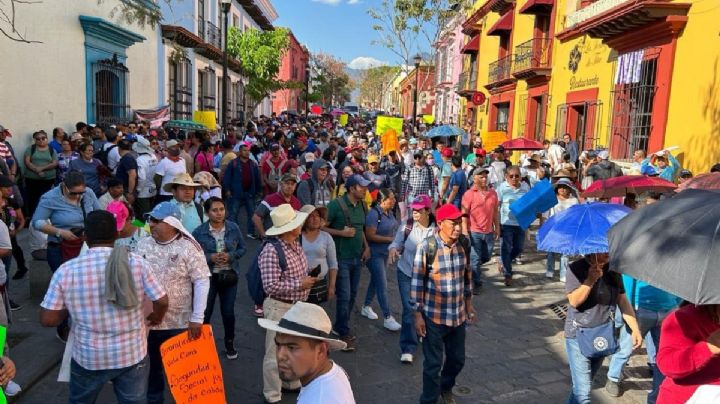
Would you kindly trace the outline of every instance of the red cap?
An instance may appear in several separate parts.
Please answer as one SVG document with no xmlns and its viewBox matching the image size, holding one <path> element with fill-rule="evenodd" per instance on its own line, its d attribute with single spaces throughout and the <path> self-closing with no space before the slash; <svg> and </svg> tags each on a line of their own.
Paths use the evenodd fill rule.
<svg viewBox="0 0 720 404">
<path fill-rule="evenodd" d="M 463 213 L 456 207 L 452 204 L 448 203 L 438 208 L 435 214 L 436 216 L 436 220 L 438 224 L 445 220 L 455 220 L 463 216 Z"/>
<path fill-rule="evenodd" d="M 477 155 L 485 156 L 487 154 L 485 150 L 482 148 L 479 148 L 475 149 L 474 153 Z"/>
<path fill-rule="evenodd" d="M 442 156 L 445 157 L 452 157 L 454 153 L 452 149 L 450 148 L 446 148 L 442 150 Z"/>
<path fill-rule="evenodd" d="M 306 137 L 302 135 L 296 137 L 296 140 L 304 143 L 307 143 L 307 137 Z"/>
</svg>

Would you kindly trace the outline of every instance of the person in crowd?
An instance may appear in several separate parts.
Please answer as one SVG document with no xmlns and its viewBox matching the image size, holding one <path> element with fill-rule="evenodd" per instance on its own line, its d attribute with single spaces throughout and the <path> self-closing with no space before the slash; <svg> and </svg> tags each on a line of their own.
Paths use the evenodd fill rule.
<svg viewBox="0 0 720 404">
<path fill-rule="evenodd" d="M 568 163 L 572 164 L 573 167 L 577 167 L 578 160 L 579 156 L 579 146 L 577 141 L 573 140 L 570 134 L 568 133 L 563 135 L 563 140 L 565 144 L 565 152 L 569 154 L 569 158 Z"/>
<path fill-rule="evenodd" d="M 465 168 L 466 174 L 471 181 L 472 172 L 477 168 L 485 166 L 486 152 L 482 147 L 478 147 L 473 150 L 473 153 L 468 154 L 465 158 Z"/>
<path fill-rule="evenodd" d="M 603 180 L 624 175 L 623 174 L 622 169 L 615 163 L 609 160 L 609 152 L 606 150 L 601 150 L 597 155 L 596 163 L 592 165 L 587 169 L 586 174 L 587 176 L 592 177 L 593 181 Z"/>
<path fill-rule="evenodd" d="M 400 153 L 403 163 L 405 167 L 409 167 L 413 165 L 415 150 L 417 146 L 417 138 L 412 138 L 409 140 L 403 138 L 399 141 Z"/>
<path fill-rule="evenodd" d="M 254 161 L 250 160 L 250 152 L 248 146 L 244 144 L 240 144 L 237 158 L 230 163 L 226 169 L 223 178 L 222 189 L 228 199 L 228 218 L 233 221 L 240 224 L 240 207 L 244 205 L 246 213 L 246 233 L 248 237 L 254 239 L 259 238 L 252 219 L 253 214 L 256 208 L 255 203 L 257 197 L 261 191 L 261 185 L 260 172 L 258 166 Z"/>
<path fill-rule="evenodd" d="M 410 202 L 420 195 L 427 195 L 432 197 L 437 194 L 435 181 L 433 173 L 429 166 L 425 164 L 425 158 L 424 154 L 420 152 L 416 152 L 414 156 L 414 164 L 404 172 L 402 181 L 403 185 L 403 200 Z"/>
<path fill-rule="evenodd" d="M 380 158 L 377 154 L 373 154 L 368 156 L 367 160 L 368 166 L 368 170 L 363 173 L 364 177 L 371 182 L 370 188 L 374 191 L 383 188 L 388 188 L 390 184 L 389 179 L 387 174 L 381 167 L 381 163 Z"/>
<path fill-rule="evenodd" d="M 101 209 L 105 210 L 109 204 L 114 201 L 121 201 L 128 202 L 124 194 L 124 187 L 122 182 L 118 179 L 112 176 L 107 182 L 107 192 L 101 196 L 98 200 Z"/>
<path fill-rule="evenodd" d="M 393 212 L 396 202 L 395 194 L 387 188 L 380 188 L 378 192 L 374 205 L 368 213 L 365 222 L 365 237 L 370 248 L 370 257 L 367 262 L 371 277 L 366 294 L 364 303 L 361 309 L 361 315 L 371 320 L 378 319 L 378 315 L 373 311 L 371 306 L 373 299 L 377 297 L 383 316 L 383 326 L 390 331 L 399 331 L 401 326 L 392 315 L 388 299 L 386 266 L 389 254 L 389 246 L 394 240 L 399 224 Z"/>
<path fill-rule="evenodd" d="M 115 173 L 116 178 L 120 180 L 123 185 L 123 191 L 125 198 L 130 204 L 134 203 L 136 197 L 138 174 L 138 167 L 136 157 L 132 151 L 132 144 L 128 139 L 123 139 L 118 144 L 117 150 L 120 155 L 120 159 L 116 168 Z"/>
<path fill-rule="evenodd" d="M 297 177 L 289 173 L 285 173 L 281 179 L 280 184 L 280 190 L 265 197 L 256 209 L 253 215 L 253 222 L 260 238 L 266 238 L 266 230 L 272 226 L 272 221 L 270 217 L 270 213 L 273 209 L 282 204 L 290 204 L 294 210 L 300 210 L 302 205 L 299 199 L 294 195 L 297 184 Z"/>
<path fill-rule="evenodd" d="M 423 347 L 423 383 L 422 394 L 419 401 L 423 404 L 435 404 L 441 396 L 444 402 L 454 402 L 452 389 L 465 361 L 465 345 L 466 325 L 474 323 L 476 314 L 472 302 L 472 274 L 465 249 L 460 243 L 462 212 L 449 203 L 437 209 L 437 220 L 438 232 L 420 243 L 414 258 L 410 298 L 415 306 L 415 326 L 417 335 L 424 338 Z"/>
<path fill-rule="evenodd" d="M 204 202 L 204 208 L 209 220 L 193 231 L 193 236 L 203 249 L 211 275 L 210 285 L 203 323 L 209 324 L 213 313 L 216 297 L 220 302 L 220 309 L 224 330 L 224 338 L 225 354 L 228 359 L 237 359 L 238 353 L 234 345 L 235 335 L 235 314 L 234 310 L 238 279 L 241 273 L 240 258 L 246 253 L 246 247 L 240 229 L 234 222 L 227 220 L 224 201 L 218 197 L 211 197 Z"/>
<path fill-rule="evenodd" d="M 468 181 L 466 174 L 462 169 L 462 158 L 459 156 L 453 156 L 451 159 L 451 167 L 452 173 L 448 182 L 448 186 L 446 192 L 446 202 L 455 205 L 459 210 L 461 207 L 462 198 L 467 189 Z"/>
<path fill-rule="evenodd" d="M 132 146 L 133 150 L 137 155 L 136 164 L 137 162 L 137 183 L 136 187 L 137 191 L 135 202 L 133 205 L 136 215 L 141 218 L 152 209 L 155 197 L 157 194 L 157 188 L 153 178 L 156 172 L 156 168 L 158 164 L 158 160 L 152 146 L 152 142 L 157 140 L 150 141 L 143 137 L 138 137 L 138 140 Z"/>
<path fill-rule="evenodd" d="M 302 205 L 326 206 L 332 198 L 333 192 L 335 187 L 329 175 L 330 165 L 326 160 L 318 158 L 312 164 L 311 169 L 310 178 L 299 183 L 297 187 L 297 196 Z"/>
<path fill-rule="evenodd" d="M 685 169 L 681 170 L 678 175 L 678 183 L 682 183 L 694 177 L 693 173 L 689 170 Z"/>
<path fill-rule="evenodd" d="M 340 178 L 338 179 L 338 183 L 335 187 L 333 198 L 334 199 L 344 195 L 347 191 L 345 183 L 349 177 L 353 176 L 356 172 L 353 166 L 347 165 L 343 169 L 342 167 Z M 372 197 L 368 191 L 363 200 L 367 208 L 372 204 Z"/>
<path fill-rule="evenodd" d="M 298 241 L 303 223 L 307 218 L 308 214 L 294 210 L 290 204 L 282 204 L 274 209 L 270 214 L 273 224 L 266 232 L 267 236 L 276 237 L 275 241 L 266 243 L 258 257 L 258 262 L 263 288 L 268 295 L 263 304 L 264 318 L 270 321 L 280 321 L 293 304 L 307 300 L 309 292 L 317 278 L 308 274 L 308 263 L 302 247 Z M 282 383 L 279 376 L 276 354 L 275 333 L 269 329 L 266 333 L 265 346 L 265 354 L 263 360 L 263 392 L 266 402 L 275 403 L 282 400 L 282 387 L 293 390 L 300 388 L 300 380 L 290 380 Z M 281 269 L 278 248 L 282 249 L 285 259 L 286 267 Z"/>
<path fill-rule="evenodd" d="M 489 165 L 490 172 L 489 177 L 489 181 L 492 188 L 497 189 L 504 180 L 508 168 L 512 166 L 512 163 L 507 160 L 505 156 L 505 148 L 499 145 L 493 152 L 490 164 Z"/>
<path fill-rule="evenodd" d="M 147 397 L 147 404 L 163 403 L 165 379 L 160 352 L 160 347 L 163 342 L 181 333 L 187 332 L 190 339 L 200 338 L 210 283 L 210 272 L 201 247 L 181 223 L 182 214 L 178 206 L 170 202 L 162 202 L 154 207 L 146 217 L 150 227 L 152 237 L 145 238 L 138 245 L 137 253 L 150 262 L 153 274 L 161 286 L 167 293 L 170 305 L 163 320 L 152 326 L 147 336 L 149 364 Z"/>
<path fill-rule="evenodd" d="M 442 150 L 440 160 L 435 159 L 435 163 L 438 167 L 439 171 L 437 176 L 438 188 L 439 192 L 438 197 L 441 201 L 445 200 L 449 194 L 449 186 L 450 178 L 452 175 L 452 165 L 451 161 L 454 154 L 452 148 L 441 148 Z M 440 146 L 442 143 L 438 143 Z"/>
<path fill-rule="evenodd" d="M 642 149 L 638 149 L 633 152 L 632 162 L 631 166 L 630 173 L 636 175 L 641 174 L 642 167 L 642 163 L 646 157 L 646 151 Z"/>
<path fill-rule="evenodd" d="M 236 158 L 237 154 L 233 150 L 234 145 L 229 138 L 230 134 L 228 134 L 228 138 L 222 141 L 220 146 L 222 157 L 220 161 L 220 165 L 219 180 L 222 182 L 224 174 L 228 164 Z"/>
<path fill-rule="evenodd" d="M 281 150 L 280 144 L 274 143 L 270 145 L 269 153 L 270 151 L 270 156 L 263 161 L 261 167 L 261 178 L 266 195 L 278 191 L 282 171 L 287 161 Z"/>
<path fill-rule="evenodd" d="M 370 256 L 370 250 L 363 230 L 366 216 L 366 207 L 362 202 L 370 182 L 357 173 L 347 179 L 345 183 L 347 191 L 344 195 L 333 200 L 328 205 L 328 225 L 323 229 L 333 237 L 337 248 L 338 272 L 336 287 L 336 318 L 334 328 L 342 340 L 347 344 L 345 351 L 354 351 L 356 338 L 351 334 L 350 323 L 350 316 L 353 310 L 362 270 L 362 263 L 368 260 Z"/>
<path fill-rule="evenodd" d="M 200 187 L 197 191 L 195 197 L 195 202 L 202 204 L 207 200 L 212 197 L 222 198 L 222 188 L 216 178 L 209 172 L 205 171 L 201 171 L 196 173 L 193 179 L 194 182 L 200 184 Z"/>
<path fill-rule="evenodd" d="M 20 172 L 17 170 L 18 166 L 18 161 L 15 155 L 14 149 L 11 144 L 7 141 L 7 137 L 11 137 L 12 136 L 9 130 L 0 124 L 0 157 L 6 164 L 9 170 L 9 174 L 12 178 L 16 178 Z"/>
<path fill-rule="evenodd" d="M 380 168 L 385 174 L 387 176 L 388 184 L 388 188 L 394 192 L 398 201 L 398 205 L 402 204 L 398 210 L 396 207 L 396 212 L 405 212 L 405 205 L 401 199 L 403 185 L 402 182 L 402 175 L 405 170 L 405 167 L 398 154 L 394 149 L 388 153 L 387 158 L 381 161 Z M 401 215 L 396 215 L 399 220 Z"/>
<path fill-rule="evenodd" d="M 553 140 L 548 147 L 546 153 L 546 157 L 552 171 L 554 172 L 557 166 L 563 163 L 562 156 L 565 151 L 565 144 L 563 141 Z"/>
<path fill-rule="evenodd" d="M 139 403 L 144 401 L 148 384 L 147 331 L 146 324 L 157 325 L 163 320 L 169 304 L 167 294 L 151 270 L 150 263 L 138 255 L 112 248 L 117 237 L 116 221 L 111 213 L 104 211 L 94 211 L 88 214 L 86 225 L 86 235 L 89 248 L 87 253 L 62 265 L 54 274 L 47 292 L 41 304 L 40 321 L 43 326 L 49 327 L 61 324 L 68 316 L 72 316 L 73 339 L 69 402 L 95 402 L 100 392 L 111 381 L 118 402 Z M 145 295 L 152 303 L 152 312 L 146 316 L 143 312 L 142 300 Z M 108 270 L 117 274 L 112 277 L 106 274 Z"/>
<path fill-rule="evenodd" d="M 114 201 L 109 203 L 105 210 L 113 214 L 117 221 L 118 237 L 115 243 L 115 247 L 124 247 L 130 252 L 136 252 L 139 242 L 143 239 L 151 235 L 145 230 L 145 226 L 135 220 L 135 213 L 131 205 L 125 201 Z"/>
<path fill-rule="evenodd" d="M 5 223 L 8 228 L 12 249 L 12 256 L 15 260 L 17 269 L 12 279 L 17 280 L 22 279 L 28 271 L 26 264 L 23 250 L 17 240 L 17 234 L 25 227 L 26 221 L 21 208 L 21 201 L 17 198 L 15 193 L 17 188 L 15 184 L 10 177 L 3 174 L 0 178 L 0 202 L 3 206 L 0 210 L 0 219 Z M 3 258 L 5 264 L 5 268 L 10 269 L 10 261 L 9 257 Z M 17 310 L 20 306 L 10 300 L 10 309 Z"/>
<path fill-rule="evenodd" d="M 79 158 L 72 160 L 69 166 L 71 170 L 75 170 L 80 172 L 84 175 L 87 186 L 99 197 L 105 192 L 106 188 L 105 182 L 112 174 L 108 168 L 104 166 L 100 160 L 94 157 L 94 149 L 91 143 L 81 143 L 78 149 L 79 153 Z"/>
<path fill-rule="evenodd" d="M 60 183 L 63 179 L 65 174 L 70 170 L 70 163 L 74 160 L 80 158 L 79 153 L 73 150 L 69 139 L 62 138 L 59 143 L 60 143 L 60 151 L 57 151 L 58 165 L 56 170 L 57 174 L 56 179 L 56 183 Z"/>
<path fill-rule="evenodd" d="M 625 290 L 619 273 L 611 272 L 608 268 L 609 257 L 607 253 L 592 253 L 570 264 L 565 287 L 569 305 L 564 329 L 567 354 L 572 382 L 568 403 L 591 403 L 590 395 L 593 378 L 604 360 L 603 356 L 590 358 L 583 355 L 578 339 L 581 333 L 577 330 L 581 327 L 587 328 L 598 327 L 612 321 L 612 313 L 618 305 L 626 324 L 630 327 L 633 350 L 642 344 L 642 336 L 635 317 L 635 313 L 625 294 Z"/>
<path fill-rule="evenodd" d="M 52 133 L 53 139 L 48 145 L 55 150 L 56 153 L 59 154 L 63 151 L 62 142 L 66 137 L 65 130 L 61 127 L 54 128 Z"/>
<path fill-rule="evenodd" d="M 525 239 L 525 232 L 518 223 L 514 215 L 510 210 L 510 205 L 515 201 L 519 199 L 527 193 L 530 189 L 527 183 L 521 181 L 521 172 L 519 166 L 510 166 L 507 170 L 505 175 L 506 181 L 501 184 L 496 190 L 500 206 L 500 212 L 501 234 L 502 241 L 501 248 L 501 259 L 498 263 L 498 270 L 504 275 L 504 282 L 506 286 L 511 286 L 512 282 L 512 266 L 514 259 L 516 263 L 521 264 L 517 259 L 522 253 Z"/>
<path fill-rule="evenodd" d="M 557 214 L 579 203 L 579 195 L 577 190 L 569 179 L 565 178 L 561 178 L 553 184 L 558 203 L 549 210 L 549 217 Z M 560 255 L 560 267 L 559 276 L 560 282 L 565 282 L 568 265 L 568 256 L 551 252 L 547 252 L 547 256 L 545 277 L 549 279 L 553 279 L 555 268 L 555 259 Z"/>
<path fill-rule="evenodd" d="M 188 137 L 192 135 L 192 131 L 189 136 L 181 131 L 177 136 L 177 140 L 179 148 L 179 158 L 183 161 L 185 165 L 185 169 L 188 174 L 193 175 L 194 173 L 194 160 L 189 151 L 192 145 L 192 141 L 190 137 Z"/>
<path fill-rule="evenodd" d="M 641 162 L 641 173 L 651 175 L 655 174 L 668 181 L 674 182 L 676 176 L 681 169 L 681 165 L 678 160 L 674 157 L 670 151 L 663 150 L 653 154 Z"/>
<path fill-rule="evenodd" d="M 475 168 L 473 172 L 473 186 L 463 195 L 461 203 L 461 210 L 465 216 L 463 218 L 463 234 L 469 238 L 471 243 L 471 255 L 470 259 L 473 276 L 473 294 L 479 294 L 483 284 L 481 272 L 481 266 L 490 261 L 493 251 L 494 241 L 500 238 L 501 230 L 498 197 L 496 191 L 489 187 L 488 179 L 490 171 L 489 166 Z"/>
<path fill-rule="evenodd" d="M 201 185 L 197 183 L 186 173 L 182 173 L 177 175 L 172 181 L 166 184 L 163 189 L 167 192 L 171 192 L 174 198 L 169 202 L 177 206 L 181 214 L 180 219 L 184 227 L 188 232 L 192 232 L 204 222 L 207 220 L 203 212 L 202 205 L 194 201 L 196 191 Z"/>
<path fill-rule="evenodd" d="M 194 172 L 197 173 L 204 171 L 207 172 L 214 172 L 214 152 L 215 146 L 208 141 L 204 141 L 198 145 L 197 152 L 194 157 Z"/>
<path fill-rule="evenodd" d="M 49 191 L 55 183 L 56 177 L 56 168 L 58 164 L 58 159 L 56 151 L 48 146 L 48 138 L 44 131 L 40 131 L 33 134 L 33 138 L 34 144 L 27 148 L 24 155 L 26 194 L 26 208 L 29 214 L 33 214 L 42 195 Z"/>
<path fill-rule="evenodd" d="M 184 160 L 180 156 L 181 149 L 179 143 L 175 140 L 168 140 L 166 143 L 166 155 L 158 164 L 155 169 L 153 180 L 159 192 L 156 198 L 156 203 L 171 200 L 173 196 L 171 191 L 165 191 L 165 186 L 168 184 L 177 176 L 184 173 L 188 173 Z"/>
<path fill-rule="evenodd" d="M 297 404 L 356 404 L 347 374 L 342 367 L 329 359 L 329 351 L 342 349 L 346 344 L 331 335 L 332 324 L 329 318 L 322 308 L 309 303 L 297 302 L 278 320 L 258 319 L 258 324 L 275 335 L 273 343 L 276 347 L 276 361 L 279 366 L 280 380 L 287 381 L 299 380 L 302 386 L 297 400 Z"/>
<path fill-rule="evenodd" d="M 320 304 L 335 298 L 336 284 L 338 267 L 335 243 L 331 236 L 321 229 L 327 224 L 327 208 L 322 206 L 318 207 L 311 205 L 305 205 L 299 210 L 309 215 L 303 226 L 300 242 L 305 253 L 308 263 L 308 268 L 313 269 L 320 265 L 320 273 L 317 277 L 317 280 L 311 290 L 307 301 L 316 304 Z"/>
<path fill-rule="evenodd" d="M 670 404 L 693 403 L 706 403 L 717 402 L 718 394 L 717 386 L 720 385 L 720 305 L 714 304 L 697 305 L 686 303 L 679 309 L 670 313 L 662 323 L 660 344 L 657 354 L 657 366 L 665 378 L 660 388 L 657 402 Z"/>
<path fill-rule="evenodd" d="M 418 341 L 415 325 L 415 310 L 410 300 L 413 265 L 417 248 L 424 240 L 435 233 L 435 221 L 431 212 L 432 201 L 428 195 L 420 195 L 410 202 L 409 207 L 412 213 L 405 225 L 399 228 L 392 243 L 389 247 L 388 262 L 393 263 L 397 262 L 397 278 L 400 297 L 403 309 L 401 331 L 400 335 L 401 363 L 412 364 L 417 349 Z"/>
</svg>

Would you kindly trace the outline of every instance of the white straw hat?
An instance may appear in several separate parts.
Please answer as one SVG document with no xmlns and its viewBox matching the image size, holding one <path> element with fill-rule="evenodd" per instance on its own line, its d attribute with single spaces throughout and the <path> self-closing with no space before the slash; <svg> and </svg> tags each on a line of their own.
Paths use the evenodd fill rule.
<svg viewBox="0 0 720 404">
<path fill-rule="evenodd" d="M 346 348 L 346 343 L 338 339 L 334 338 L 331 334 L 332 324 L 328 316 L 322 307 L 314 304 L 303 302 L 296 302 L 282 317 L 280 321 L 275 321 L 263 318 L 258 319 L 258 323 L 262 328 L 284 334 L 319 340 L 328 342 L 330 350 L 338 350 Z"/>
<path fill-rule="evenodd" d="M 275 236 L 283 234 L 293 230 L 303 225 L 308 216 L 307 213 L 295 211 L 289 204 L 282 204 L 273 209 L 270 214 L 273 224 L 271 228 L 266 231 L 266 235 L 271 236 Z"/>
</svg>

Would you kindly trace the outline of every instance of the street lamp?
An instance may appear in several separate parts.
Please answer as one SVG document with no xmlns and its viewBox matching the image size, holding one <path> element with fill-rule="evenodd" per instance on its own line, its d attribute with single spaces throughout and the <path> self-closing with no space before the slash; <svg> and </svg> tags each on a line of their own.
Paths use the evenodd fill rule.
<svg viewBox="0 0 720 404">
<path fill-rule="evenodd" d="M 309 97 L 310 85 L 309 87 L 310 79 L 310 71 L 309 60 L 306 64 L 305 69 L 305 111 L 306 119 L 308 118 L 309 112 Z"/>
<path fill-rule="evenodd" d="M 222 92 L 222 127 L 223 131 L 227 132 L 227 93 L 228 87 L 227 83 L 228 73 L 228 56 L 227 49 L 228 21 L 228 15 L 231 5 L 231 0 L 221 0 L 222 12 L 223 12 L 224 38 L 223 44 L 224 48 L 223 53 L 223 77 L 222 81 L 223 85 Z"/>
<path fill-rule="evenodd" d="M 412 130 L 413 135 L 415 135 L 417 126 L 416 127 L 417 113 L 418 90 L 419 76 L 419 69 L 422 58 L 419 54 L 414 57 L 415 76 L 416 74 L 415 80 L 415 84 L 413 92 L 413 108 L 412 125 L 413 129 Z"/>
</svg>

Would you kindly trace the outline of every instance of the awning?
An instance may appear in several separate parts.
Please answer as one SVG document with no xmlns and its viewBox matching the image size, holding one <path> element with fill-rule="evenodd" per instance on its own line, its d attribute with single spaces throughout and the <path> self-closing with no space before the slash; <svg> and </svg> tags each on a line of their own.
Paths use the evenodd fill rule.
<svg viewBox="0 0 720 404">
<path fill-rule="evenodd" d="M 551 10 L 554 4 L 555 0 L 528 0 L 525 4 L 519 11 L 519 13 L 524 14 L 534 14 L 548 12 Z"/>
<path fill-rule="evenodd" d="M 502 15 L 498 21 L 491 27 L 487 33 L 488 36 L 493 35 L 497 36 L 507 34 L 512 30 L 513 20 L 513 14 L 512 10 L 510 10 L 503 15 Z"/>
<path fill-rule="evenodd" d="M 472 53 L 477 53 L 479 50 L 480 35 L 476 35 L 462 48 L 461 53 L 465 54 Z"/>
</svg>

